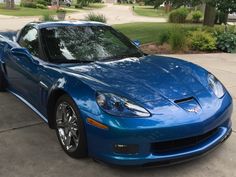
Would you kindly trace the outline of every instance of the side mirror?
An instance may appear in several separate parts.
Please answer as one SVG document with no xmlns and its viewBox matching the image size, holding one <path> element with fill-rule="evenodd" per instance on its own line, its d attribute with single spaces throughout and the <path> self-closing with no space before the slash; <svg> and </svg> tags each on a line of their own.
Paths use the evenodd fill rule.
<svg viewBox="0 0 236 177">
<path fill-rule="evenodd" d="M 133 43 L 138 47 L 140 47 L 141 43 L 140 40 L 133 40 Z"/>
<path fill-rule="evenodd" d="M 11 51 L 11 53 L 15 56 L 19 58 L 23 57 L 31 60 L 31 62 L 33 58 L 32 57 L 32 56 L 28 50 L 29 49 L 23 48 L 12 48 Z"/>
</svg>

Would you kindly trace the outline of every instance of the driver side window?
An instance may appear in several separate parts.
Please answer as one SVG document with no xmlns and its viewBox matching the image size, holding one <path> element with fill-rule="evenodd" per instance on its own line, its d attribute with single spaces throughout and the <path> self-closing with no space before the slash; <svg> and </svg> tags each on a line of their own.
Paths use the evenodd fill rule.
<svg viewBox="0 0 236 177">
<path fill-rule="evenodd" d="M 38 33 L 37 29 L 36 29 L 32 27 L 25 27 L 21 33 L 19 38 L 18 43 L 19 45 L 28 49 L 31 53 L 33 55 L 38 57 L 39 55 L 39 48 Z"/>
</svg>

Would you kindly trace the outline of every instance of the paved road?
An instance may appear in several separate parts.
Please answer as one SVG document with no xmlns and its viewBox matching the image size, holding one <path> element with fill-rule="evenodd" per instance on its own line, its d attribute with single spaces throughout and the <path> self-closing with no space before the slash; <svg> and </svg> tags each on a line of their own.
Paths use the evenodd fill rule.
<svg viewBox="0 0 236 177">
<path fill-rule="evenodd" d="M 94 162 L 91 158 L 79 160 L 72 159 L 63 152 L 58 143 L 54 131 L 49 129 L 46 124 L 41 121 L 38 116 L 33 113 L 30 109 L 9 93 L 0 93 L 0 177 L 87 177 L 156 177 L 207 177 L 236 177 L 236 124 L 235 120 L 236 112 L 236 108 L 234 109 L 233 118 L 234 123 L 232 136 L 220 147 L 203 158 L 186 163 L 169 167 L 162 168 L 142 169 L 124 169 L 116 168 Z M 210 54 L 208 55 L 183 55 L 177 56 L 201 65 L 207 68 L 219 78 L 220 78 L 232 94 L 235 103 L 236 99 L 236 54 Z"/>
<path fill-rule="evenodd" d="M 0 31 L 6 31 L 10 30 L 11 31 L 15 31 L 19 30 L 28 23 L 30 22 L 39 21 L 38 19 L 40 18 L 36 17 L 14 17 L 10 16 L 0 15 Z"/>
<path fill-rule="evenodd" d="M 96 14 L 104 14 L 107 19 L 107 23 L 111 25 L 114 24 L 118 24 L 134 22 L 166 22 L 166 18 L 156 18 L 139 16 L 135 15 L 132 11 L 132 7 L 130 6 L 108 4 L 107 4 L 104 8 L 99 9 L 87 10 L 83 10 L 78 12 L 72 13 L 67 15 L 66 20 L 83 20 L 89 13 L 93 12 Z M 14 17 L 10 16 L 0 15 L 0 31 L 13 30 L 18 30 L 22 28 L 25 25 L 30 22 L 39 21 L 40 17 Z"/>
</svg>

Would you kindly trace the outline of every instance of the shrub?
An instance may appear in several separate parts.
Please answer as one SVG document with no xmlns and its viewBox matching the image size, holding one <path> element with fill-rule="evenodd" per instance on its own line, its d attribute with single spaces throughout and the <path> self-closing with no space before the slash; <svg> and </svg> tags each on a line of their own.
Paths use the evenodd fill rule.
<svg viewBox="0 0 236 177">
<path fill-rule="evenodd" d="M 183 28 L 178 27 L 174 27 L 170 34 L 169 43 L 172 49 L 172 50 L 177 51 L 184 50 L 187 46 L 186 34 L 185 33 L 183 29 Z"/>
<path fill-rule="evenodd" d="M 48 4 L 48 2 L 44 0 L 37 0 L 37 2 L 36 0 L 37 4 L 41 4 L 45 6 L 49 5 Z"/>
<path fill-rule="evenodd" d="M 203 31 L 195 31 L 191 33 L 190 34 L 190 43 L 191 47 L 193 50 L 206 51 L 211 51 L 216 49 L 216 40 L 211 33 L 210 33 Z"/>
<path fill-rule="evenodd" d="M 66 13 L 66 10 L 62 9 L 59 9 L 55 12 L 58 13 Z"/>
<path fill-rule="evenodd" d="M 77 7 L 75 8 L 78 8 L 83 7 L 81 8 L 89 6 L 89 3 L 92 1 L 86 0 L 77 0 Z"/>
<path fill-rule="evenodd" d="M 224 33 L 223 33 L 218 36 L 217 37 L 217 48 L 225 52 L 231 53 L 232 52 L 236 49 L 236 34 L 230 32 L 226 32 Z"/>
<path fill-rule="evenodd" d="M 56 11 L 58 20 L 65 20 L 66 14 L 66 10 L 63 9 L 59 9 Z"/>
<path fill-rule="evenodd" d="M 47 7 L 45 5 L 41 4 L 36 4 L 36 8 L 43 9 L 47 9 Z"/>
<path fill-rule="evenodd" d="M 210 33 L 216 37 L 217 36 L 222 33 L 224 33 L 225 28 L 222 26 L 216 26 L 212 27 L 204 26 L 202 28 L 203 31 Z"/>
<path fill-rule="evenodd" d="M 34 2 L 23 2 L 22 1 L 21 6 L 31 8 L 36 8 L 36 3 Z"/>
<path fill-rule="evenodd" d="M 80 4 L 76 4 L 75 7 L 76 8 L 82 9 L 84 7 Z"/>
<path fill-rule="evenodd" d="M 52 15 L 51 17 L 49 14 L 44 14 L 42 18 L 42 21 L 55 21 Z"/>
<path fill-rule="evenodd" d="M 200 11 L 194 11 L 192 14 L 192 18 L 193 22 L 197 22 L 196 23 L 200 21 L 200 20 L 203 16 L 202 12 Z"/>
<path fill-rule="evenodd" d="M 170 32 L 168 31 L 162 31 L 164 32 L 160 33 L 159 38 L 159 42 L 161 45 L 168 42 L 170 37 Z"/>
<path fill-rule="evenodd" d="M 99 22 L 106 23 L 107 21 L 106 17 L 102 14 L 98 14 L 90 13 L 85 17 L 85 20 L 91 21 L 95 21 Z"/>
<path fill-rule="evenodd" d="M 185 23 L 187 17 L 189 13 L 188 9 L 186 8 L 180 8 L 178 9 L 177 9 L 171 12 L 169 16 L 169 22 L 174 23 Z"/>
</svg>

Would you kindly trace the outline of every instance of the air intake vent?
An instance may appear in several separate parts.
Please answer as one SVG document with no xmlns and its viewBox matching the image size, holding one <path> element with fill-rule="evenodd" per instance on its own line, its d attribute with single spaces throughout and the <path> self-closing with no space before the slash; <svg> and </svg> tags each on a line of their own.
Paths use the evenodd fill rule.
<svg viewBox="0 0 236 177">
<path fill-rule="evenodd" d="M 190 97 L 182 99 L 173 101 L 180 107 L 188 112 L 195 113 L 199 113 L 201 110 L 200 104 L 198 102 L 194 97 Z"/>
<path fill-rule="evenodd" d="M 178 100 L 173 101 L 177 104 L 190 101 L 193 100 L 195 100 L 194 97 L 190 97 L 182 99 Z"/>
</svg>

